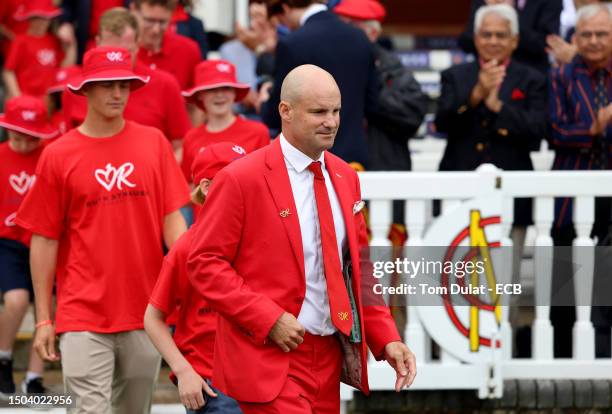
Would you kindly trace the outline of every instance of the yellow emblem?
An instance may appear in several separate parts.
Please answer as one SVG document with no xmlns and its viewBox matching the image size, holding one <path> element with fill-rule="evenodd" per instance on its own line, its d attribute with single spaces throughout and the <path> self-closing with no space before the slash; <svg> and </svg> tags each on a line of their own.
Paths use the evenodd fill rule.
<svg viewBox="0 0 612 414">
<path fill-rule="evenodd" d="M 288 208 L 280 211 L 280 215 L 282 218 L 286 218 L 287 217 L 291 214 L 290 210 Z"/>
<path fill-rule="evenodd" d="M 348 320 L 349 316 L 349 313 L 347 312 L 338 312 L 338 316 L 341 321 L 345 321 Z"/>
</svg>

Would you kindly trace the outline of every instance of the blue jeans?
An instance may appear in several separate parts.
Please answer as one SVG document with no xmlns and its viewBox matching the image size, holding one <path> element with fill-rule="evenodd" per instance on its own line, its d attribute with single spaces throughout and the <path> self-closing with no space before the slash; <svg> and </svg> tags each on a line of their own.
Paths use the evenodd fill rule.
<svg viewBox="0 0 612 414">
<path fill-rule="evenodd" d="M 195 411 L 187 409 L 185 414 L 243 414 L 236 400 L 222 393 L 208 382 L 209 385 L 218 396 L 216 398 L 207 396 L 206 404 L 201 408 Z"/>
</svg>

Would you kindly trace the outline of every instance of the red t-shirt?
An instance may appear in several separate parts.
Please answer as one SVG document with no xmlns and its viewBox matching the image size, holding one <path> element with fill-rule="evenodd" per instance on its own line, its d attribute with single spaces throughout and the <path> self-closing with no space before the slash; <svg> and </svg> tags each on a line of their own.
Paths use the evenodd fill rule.
<svg viewBox="0 0 612 414">
<path fill-rule="evenodd" d="M 105 11 L 111 8 L 116 7 L 124 7 L 124 0 L 91 0 L 91 12 L 89 26 L 89 38 L 93 39 L 97 36 L 99 27 L 99 22 L 100 18 Z"/>
<path fill-rule="evenodd" d="M 242 146 L 248 153 L 252 152 L 269 144 L 270 140 L 269 132 L 266 126 L 259 122 L 247 119 L 240 116 L 236 116 L 236 120 L 227 129 L 217 132 L 209 132 L 205 125 L 191 129 L 185 136 L 183 144 L 183 157 L 181 166 L 184 174 L 188 182 L 191 182 L 191 167 L 195 157 L 203 147 L 220 142 L 230 142 Z"/>
<path fill-rule="evenodd" d="M 25 196 L 31 187 L 35 180 L 35 171 L 38 160 L 42 152 L 43 146 L 28 154 L 23 154 L 16 152 L 10 148 L 8 142 L 0 143 L 0 182 L 4 183 L 0 188 L 0 238 L 15 240 L 29 247 L 31 237 L 31 233 L 15 225 L 15 219 L 17 211 Z"/>
<path fill-rule="evenodd" d="M 15 72 L 21 93 L 36 96 L 45 96 L 48 88 L 54 83 L 56 71 L 64 58 L 64 52 L 61 46 L 59 39 L 52 34 L 48 33 L 40 37 L 30 35 L 26 33 L 16 37 L 12 44 L 4 68 Z"/>
<path fill-rule="evenodd" d="M 19 6 L 25 2 L 25 0 L 2 0 L 0 3 L 0 24 L 3 25 L 16 36 L 27 32 L 28 26 L 28 21 L 17 21 L 13 17 Z M 4 39 L 0 40 L 0 54 L 7 56 L 10 48 L 11 41 Z"/>
<path fill-rule="evenodd" d="M 18 211 L 16 223 L 33 233 L 59 241 L 56 275 L 57 297 L 56 328 L 58 333 L 69 331 L 88 331 L 108 333 L 142 329 L 144 312 L 163 260 L 163 218 L 187 203 L 189 199 L 189 190 L 174 157 L 171 146 L 158 130 L 127 121 L 123 130 L 114 136 L 103 138 L 93 138 L 82 135 L 77 129 L 73 129 L 44 150 L 36 171 L 36 182 Z"/>
<path fill-rule="evenodd" d="M 190 120 L 185 107 L 185 103 L 181 95 L 179 85 L 172 75 L 162 70 L 152 70 L 137 61 L 134 71 L 140 75 L 150 77 L 148 84 L 131 93 L 123 115 L 126 119 L 161 130 L 169 140 L 182 139 L 191 126 Z M 86 98 L 66 90 L 62 96 L 62 107 L 68 129 L 80 125 L 85 118 L 87 110 L 87 103 Z"/>
<path fill-rule="evenodd" d="M 138 59 L 143 63 L 153 69 L 162 69 L 172 74 L 177 80 L 182 90 L 185 90 L 191 87 L 193 83 L 193 72 L 194 68 L 202 59 L 200 50 L 196 42 L 188 38 L 169 31 L 165 32 L 161 49 L 157 54 L 141 47 L 138 53 Z"/>
<path fill-rule="evenodd" d="M 197 292 L 190 284 L 187 274 L 187 261 L 192 231 L 187 231 L 176 243 L 164 259 L 162 269 L 152 293 L 149 303 L 162 312 L 168 315 L 178 309 L 174 340 L 178 348 L 197 373 L 204 378 L 211 378 L 216 326 L 217 326 L 217 313 L 211 310 L 210 306 Z"/>
</svg>

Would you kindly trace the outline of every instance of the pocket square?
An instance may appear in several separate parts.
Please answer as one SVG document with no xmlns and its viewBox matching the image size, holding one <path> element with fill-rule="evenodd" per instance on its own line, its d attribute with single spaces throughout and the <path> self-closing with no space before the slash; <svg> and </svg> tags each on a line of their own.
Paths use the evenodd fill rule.
<svg viewBox="0 0 612 414">
<path fill-rule="evenodd" d="M 524 100 L 526 97 L 524 93 L 524 92 L 517 88 L 515 88 L 512 92 L 511 99 L 514 100 Z"/>
<path fill-rule="evenodd" d="M 358 200 L 360 201 L 355 202 L 353 208 L 353 214 L 355 215 L 361 211 L 365 206 L 365 202 L 362 200 Z"/>
</svg>

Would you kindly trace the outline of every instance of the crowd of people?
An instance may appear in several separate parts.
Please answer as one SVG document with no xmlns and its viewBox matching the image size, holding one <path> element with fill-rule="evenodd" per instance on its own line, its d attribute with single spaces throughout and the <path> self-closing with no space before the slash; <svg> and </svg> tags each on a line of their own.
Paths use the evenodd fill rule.
<svg viewBox="0 0 612 414">
<path fill-rule="evenodd" d="M 43 393 L 43 361 L 61 361 L 65 390 L 78 399 L 71 413 L 148 413 L 162 356 L 172 370 L 172 379 L 188 412 L 259 413 L 271 412 L 338 413 L 340 380 L 367 393 L 367 349 L 396 369 L 396 391 L 413 382 L 416 371 L 414 355 L 402 341 L 387 307 L 363 301 L 359 247 L 367 244 L 367 230 L 356 171 L 410 171 L 411 161 L 407 143 L 423 122 L 430 103 L 419 84 L 381 37 L 386 10 L 378 0 L 251 0 L 249 26 L 236 25 L 236 37 L 219 48 L 220 59 L 206 60 L 210 47 L 202 22 L 191 14 L 192 2 L 171 0 L 91 0 L 87 1 L 5 0 L 0 7 L 0 51 L 5 102 L 0 124 L 7 138 L 0 149 L 0 288 L 4 303 L 0 319 L 0 397 L 15 393 L 12 352 L 16 335 L 31 300 L 35 300 L 36 333 L 22 393 Z M 560 34 L 561 0 L 473 0 L 469 23 L 457 44 L 475 59 L 442 71 L 434 125 L 447 140 L 440 171 L 466 171 L 488 162 L 507 170 L 533 170 L 530 154 L 546 138 L 555 151 L 555 170 L 606 170 L 612 168 L 612 10 L 603 1 L 576 0 L 576 26 Z M 558 199 L 552 235 L 556 245 L 570 245 L 574 237 L 571 199 Z M 556 356 L 571 356 L 572 307 L 553 311 Z M 610 356 L 610 308 L 593 308 L 598 356 Z M 512 238 L 519 247 L 532 220 L 532 200 L 516 200 Z M 593 234 L 600 244 L 609 243 L 610 200 L 598 200 Z M 403 204 L 396 202 L 390 236 L 398 245 L 406 241 Z"/>
</svg>

